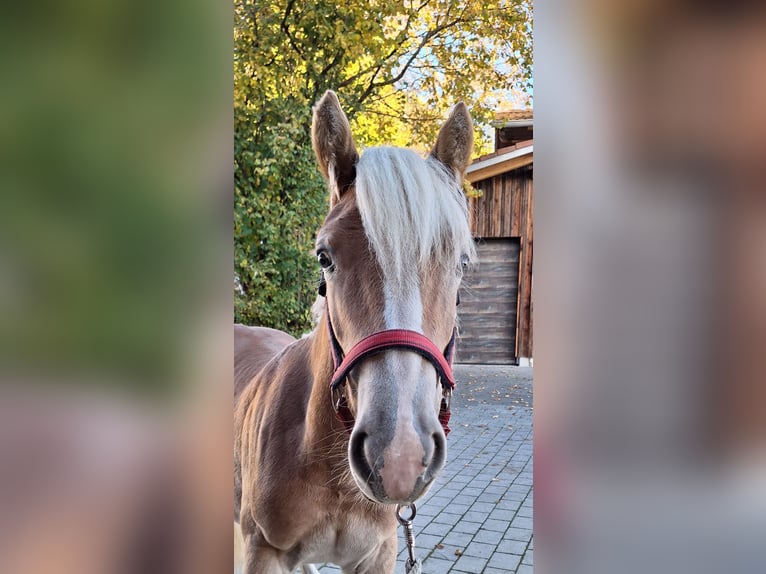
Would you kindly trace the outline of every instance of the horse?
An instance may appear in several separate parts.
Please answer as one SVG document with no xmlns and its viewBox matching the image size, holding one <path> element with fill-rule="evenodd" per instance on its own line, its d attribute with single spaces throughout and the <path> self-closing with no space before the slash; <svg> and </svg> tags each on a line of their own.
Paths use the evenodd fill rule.
<svg viewBox="0 0 766 574">
<path fill-rule="evenodd" d="M 311 136 L 318 167 L 328 184 L 330 210 L 316 237 L 316 255 L 321 271 L 320 297 L 321 315 L 313 331 L 279 351 L 243 389 L 235 409 L 234 467 L 235 473 L 234 511 L 244 539 L 245 573 L 289 573 L 311 563 L 335 563 L 347 574 L 393 574 L 397 552 L 397 508 L 412 504 L 427 491 L 445 463 L 450 394 L 454 383 L 451 366 L 456 330 L 457 296 L 464 269 L 475 256 L 462 180 L 473 148 L 473 124 L 467 108 L 462 102 L 453 107 L 426 159 L 412 150 L 383 146 L 357 152 L 348 120 L 335 93 L 327 91 L 313 108 Z"/>
</svg>

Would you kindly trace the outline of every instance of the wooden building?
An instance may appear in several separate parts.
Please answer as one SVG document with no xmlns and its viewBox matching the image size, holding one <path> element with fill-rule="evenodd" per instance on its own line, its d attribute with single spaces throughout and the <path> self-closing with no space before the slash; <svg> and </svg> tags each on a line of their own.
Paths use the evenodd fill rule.
<svg viewBox="0 0 766 574">
<path fill-rule="evenodd" d="M 506 364 L 530 365 L 532 357 L 533 154 L 532 110 L 497 113 L 495 125 L 495 152 L 475 159 L 467 171 L 466 178 L 481 195 L 469 198 L 470 224 L 477 245 L 478 261 L 466 274 L 461 289 L 459 313 L 460 336 L 456 360 L 463 363 Z"/>
</svg>

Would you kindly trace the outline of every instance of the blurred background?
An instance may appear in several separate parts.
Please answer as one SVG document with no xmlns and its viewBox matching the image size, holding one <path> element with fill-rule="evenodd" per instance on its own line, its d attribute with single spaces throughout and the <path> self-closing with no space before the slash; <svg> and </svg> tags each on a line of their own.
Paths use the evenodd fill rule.
<svg viewBox="0 0 766 574">
<path fill-rule="evenodd" d="M 38 1 L 3 6 L 0 21 L 0 481 L 0 566 L 1 572 L 214 572 L 231 565 L 231 439 L 231 230 L 232 224 L 231 9 L 206 2 L 75 1 L 66 3 Z"/>
<path fill-rule="evenodd" d="M 762 533 L 766 531 L 766 183 L 766 75 L 766 11 L 761 3 L 583 1 L 535 3 L 536 162 L 535 375 L 535 570 L 542 572 L 762 572 L 766 567 Z"/>
</svg>

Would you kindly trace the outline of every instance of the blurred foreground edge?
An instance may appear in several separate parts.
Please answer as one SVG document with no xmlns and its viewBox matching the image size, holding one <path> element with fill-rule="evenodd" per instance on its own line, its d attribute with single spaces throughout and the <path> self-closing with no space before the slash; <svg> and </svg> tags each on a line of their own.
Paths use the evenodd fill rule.
<svg viewBox="0 0 766 574">
<path fill-rule="evenodd" d="M 766 178 L 766 9 L 763 3 L 611 2 L 585 1 L 536 4 L 535 289 L 535 571 L 544 573 L 721 572 L 766 572 L 763 534 L 766 530 Z"/>
</svg>

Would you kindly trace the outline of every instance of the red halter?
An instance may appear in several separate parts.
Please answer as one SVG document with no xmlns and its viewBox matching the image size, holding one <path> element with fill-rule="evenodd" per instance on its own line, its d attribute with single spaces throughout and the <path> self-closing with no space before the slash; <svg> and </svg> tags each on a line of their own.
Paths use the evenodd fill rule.
<svg viewBox="0 0 766 574">
<path fill-rule="evenodd" d="M 326 305 L 328 332 L 331 343 L 334 371 L 330 384 L 331 393 L 338 396 L 333 401 L 337 416 L 343 423 L 349 434 L 354 427 L 354 417 L 350 410 L 346 397 L 337 390 L 352 369 L 369 356 L 390 349 L 404 349 L 420 354 L 434 366 L 443 388 L 443 396 L 438 417 L 446 436 L 450 431 L 448 424 L 450 417 L 450 400 L 455 384 L 452 368 L 456 331 L 454 328 L 451 338 L 443 352 L 438 349 L 432 341 L 422 334 L 410 330 L 396 329 L 381 331 L 360 340 L 345 356 L 334 332 L 328 306 Z"/>
</svg>

